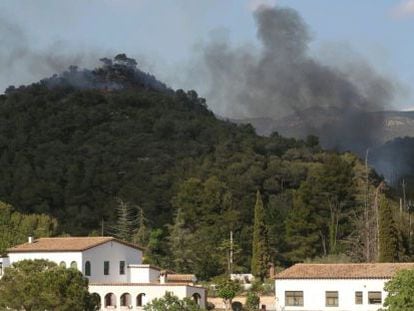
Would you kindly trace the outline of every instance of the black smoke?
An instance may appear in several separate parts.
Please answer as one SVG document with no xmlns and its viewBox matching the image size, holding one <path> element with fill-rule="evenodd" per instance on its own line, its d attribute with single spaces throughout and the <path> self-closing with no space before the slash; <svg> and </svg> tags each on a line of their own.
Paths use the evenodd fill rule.
<svg viewBox="0 0 414 311">
<path fill-rule="evenodd" d="M 213 109 L 224 116 L 232 118 L 261 118 L 265 117 L 280 120 L 300 122 L 303 134 L 318 134 L 325 147 L 354 150 L 359 152 L 376 143 L 376 137 L 381 134 L 384 121 L 378 113 L 373 119 L 366 112 L 383 110 L 389 107 L 394 95 L 395 83 L 380 75 L 367 63 L 351 65 L 345 70 L 326 64 L 310 55 L 309 48 L 311 37 L 309 29 L 299 14 L 294 9 L 279 7 L 261 7 L 254 14 L 257 27 L 257 37 L 260 43 L 259 49 L 248 46 L 235 47 L 226 39 L 214 40 L 203 46 L 202 56 L 197 65 L 195 73 L 200 76 L 203 82 L 207 87 L 206 96 Z M 319 112 L 330 117 L 322 120 Z"/>
</svg>

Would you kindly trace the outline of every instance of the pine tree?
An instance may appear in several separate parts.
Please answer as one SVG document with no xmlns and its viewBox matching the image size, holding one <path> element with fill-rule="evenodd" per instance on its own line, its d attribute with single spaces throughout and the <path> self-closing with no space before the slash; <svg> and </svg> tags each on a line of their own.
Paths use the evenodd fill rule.
<svg viewBox="0 0 414 311">
<path fill-rule="evenodd" d="M 251 269 L 254 276 L 259 278 L 263 281 L 266 276 L 268 271 L 269 257 L 268 247 L 267 228 L 265 222 L 265 213 L 263 203 L 261 196 L 260 191 L 257 191 L 255 208 L 254 215 L 253 241 L 252 246 L 252 254 Z"/>
<path fill-rule="evenodd" d="M 313 258 L 318 254 L 320 243 L 320 239 L 317 233 L 317 227 L 313 222 L 311 218 L 311 213 L 307 206 L 305 205 L 294 203 L 293 207 L 286 219 L 286 240 L 289 250 L 286 254 L 287 259 L 293 262 L 301 262 L 308 258 Z"/>
<path fill-rule="evenodd" d="M 125 202 L 121 199 L 118 199 L 117 214 L 117 220 L 116 224 L 112 227 L 113 234 L 115 237 L 125 241 L 132 241 L 133 237 L 134 223 L 134 218 L 133 211 L 129 204 Z"/>
<path fill-rule="evenodd" d="M 169 240 L 169 244 L 173 259 L 174 269 L 180 272 L 188 272 L 192 271 L 192 266 L 194 262 L 194 253 L 192 248 L 193 236 L 190 231 L 186 226 L 184 219 L 182 210 L 178 209 L 175 220 L 173 225 L 169 226 L 169 230 L 170 234 L 168 238 Z"/>
<path fill-rule="evenodd" d="M 142 208 L 139 208 L 138 228 L 137 229 L 134 235 L 133 242 L 138 244 L 142 246 L 146 246 L 148 242 L 149 238 L 149 230 L 146 223 L 147 221 L 145 217 L 144 212 Z"/>
<path fill-rule="evenodd" d="M 397 228 L 393 216 L 392 208 L 386 198 L 382 196 L 380 203 L 379 210 L 379 262 L 393 262 L 398 260 L 398 254 L 399 236 Z"/>
</svg>

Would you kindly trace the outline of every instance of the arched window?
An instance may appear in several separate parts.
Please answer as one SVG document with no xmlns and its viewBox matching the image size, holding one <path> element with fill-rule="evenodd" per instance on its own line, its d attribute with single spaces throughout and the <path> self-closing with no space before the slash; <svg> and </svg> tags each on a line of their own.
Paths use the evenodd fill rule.
<svg viewBox="0 0 414 311">
<path fill-rule="evenodd" d="M 92 300 L 96 305 L 98 308 L 99 310 L 101 307 L 101 300 L 100 295 L 96 293 L 93 293 L 91 294 Z"/>
<path fill-rule="evenodd" d="M 122 306 L 130 306 L 131 304 L 131 295 L 129 293 L 125 293 L 121 295 L 120 304 Z"/>
<path fill-rule="evenodd" d="M 195 292 L 192 296 L 193 299 L 195 303 L 199 305 L 200 304 L 201 298 L 200 294 L 196 293 Z"/>
<path fill-rule="evenodd" d="M 60 267 L 65 268 L 66 268 L 66 263 L 63 261 L 61 261 L 59 265 Z"/>
<path fill-rule="evenodd" d="M 85 274 L 86 276 L 90 276 L 91 274 L 91 265 L 90 261 L 86 261 L 85 264 Z"/>
<path fill-rule="evenodd" d="M 144 305 L 144 301 L 145 293 L 141 293 L 137 295 L 136 300 L 136 306 L 138 307 L 142 307 Z"/>
<path fill-rule="evenodd" d="M 104 307 L 116 307 L 116 297 L 113 293 L 109 293 L 105 295 L 104 302 Z"/>
<path fill-rule="evenodd" d="M 77 262 L 76 261 L 72 261 L 70 265 L 71 268 L 76 269 L 77 269 Z"/>
</svg>

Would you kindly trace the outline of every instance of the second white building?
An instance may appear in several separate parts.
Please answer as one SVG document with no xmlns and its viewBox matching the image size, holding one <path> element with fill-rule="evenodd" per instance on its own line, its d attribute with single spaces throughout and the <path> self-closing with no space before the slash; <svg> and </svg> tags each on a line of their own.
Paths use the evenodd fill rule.
<svg viewBox="0 0 414 311">
<path fill-rule="evenodd" d="M 342 311 L 376 311 L 382 307 L 387 294 L 384 290 L 385 283 L 391 279 L 397 271 L 408 269 L 414 269 L 414 263 L 373 263 L 363 264 L 297 264 L 283 271 L 275 276 L 276 308 L 277 311 L 325 311 L 329 310 Z"/>
</svg>

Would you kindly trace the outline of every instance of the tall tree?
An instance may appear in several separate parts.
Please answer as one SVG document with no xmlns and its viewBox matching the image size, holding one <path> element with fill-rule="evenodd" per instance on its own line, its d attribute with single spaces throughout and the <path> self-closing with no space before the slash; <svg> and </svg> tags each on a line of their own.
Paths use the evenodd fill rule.
<svg viewBox="0 0 414 311">
<path fill-rule="evenodd" d="M 252 251 L 251 270 L 253 275 L 263 281 L 267 275 L 268 270 L 269 258 L 268 244 L 267 229 L 265 221 L 265 212 L 263 203 L 261 195 L 259 189 L 256 194 L 256 202 L 254 212 L 254 221 L 253 234 Z"/>
<path fill-rule="evenodd" d="M 285 255 L 290 262 L 299 262 L 304 260 L 307 258 L 311 258 L 319 254 L 321 249 L 320 236 L 318 233 L 318 227 L 314 221 L 311 208 L 310 203 L 306 201 L 302 194 L 306 192 L 304 183 L 300 188 L 294 195 L 292 208 L 287 216 L 285 224 L 286 228 L 286 241 L 288 249 Z"/>
<path fill-rule="evenodd" d="M 192 272 L 192 266 L 195 260 L 193 251 L 192 250 L 193 239 L 193 235 L 187 227 L 186 229 L 185 219 L 184 221 L 182 210 L 178 209 L 174 222 L 174 224 L 169 227 L 170 234 L 169 237 L 169 245 L 173 259 L 174 269 L 181 272 Z"/>
<path fill-rule="evenodd" d="M 150 232 L 148 227 L 147 226 L 147 221 L 145 217 L 144 212 L 142 208 L 139 208 L 138 215 L 138 227 L 134 235 L 133 242 L 138 244 L 142 246 L 146 246 L 148 242 Z"/>
<path fill-rule="evenodd" d="M 27 215 L 15 211 L 13 207 L 0 201 L 0 254 L 3 254 L 7 248 L 26 241 L 28 236 L 43 237 L 48 237 L 54 235 L 57 229 L 57 220 L 51 217 L 43 214 L 33 214 Z"/>
<path fill-rule="evenodd" d="M 135 225 L 134 216 L 134 211 L 131 207 L 129 203 L 125 202 L 121 199 L 117 199 L 118 203 L 116 210 L 117 214 L 117 220 L 115 224 L 112 229 L 114 236 L 122 240 L 131 242 L 133 239 L 133 234 Z"/>
<path fill-rule="evenodd" d="M 381 262 L 393 262 L 398 260 L 399 235 L 394 218 L 392 208 L 388 200 L 382 194 L 380 198 L 379 211 L 379 256 L 378 260 Z"/>
</svg>

